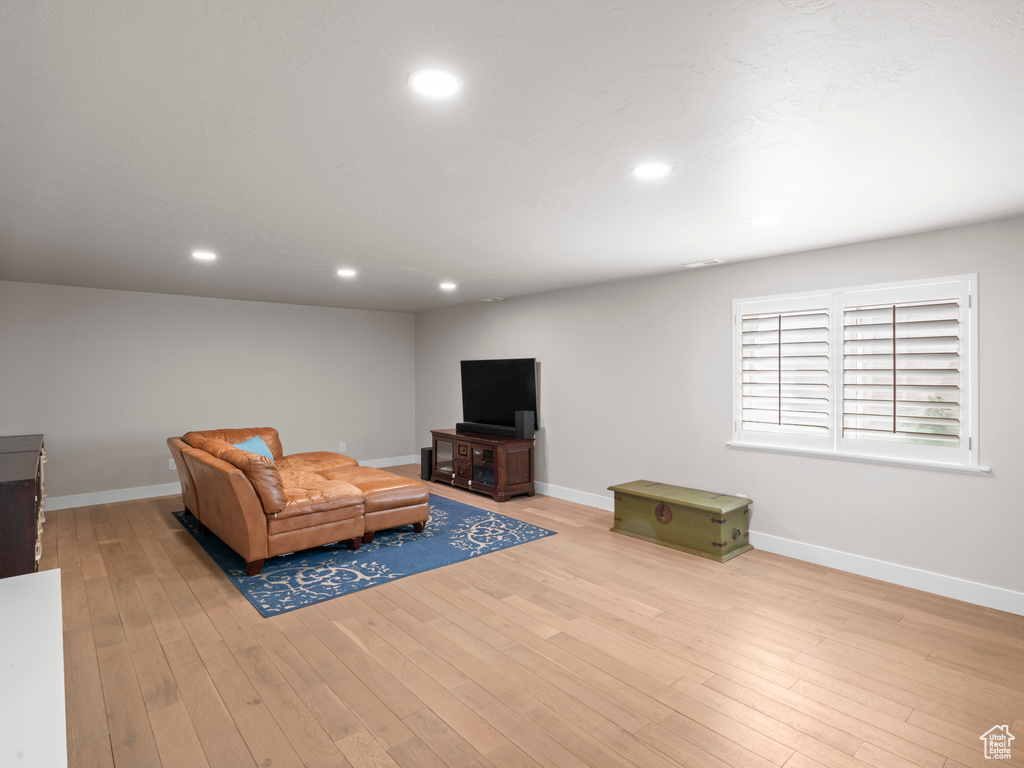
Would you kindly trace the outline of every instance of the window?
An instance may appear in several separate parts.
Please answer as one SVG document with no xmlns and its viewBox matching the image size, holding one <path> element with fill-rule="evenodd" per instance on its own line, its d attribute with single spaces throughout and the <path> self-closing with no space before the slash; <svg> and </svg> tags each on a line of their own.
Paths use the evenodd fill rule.
<svg viewBox="0 0 1024 768">
<path fill-rule="evenodd" d="M 827 295 L 747 300 L 738 315 L 739 359 L 739 428 L 753 442 L 795 447 L 826 449 L 830 427 L 830 364 L 831 354 L 830 309 L 831 297 Z"/>
<path fill-rule="evenodd" d="M 931 280 L 734 301 L 734 420 L 732 446 L 804 452 L 850 458 L 982 471 L 977 462 L 976 303 L 973 299 L 976 274 Z"/>
</svg>

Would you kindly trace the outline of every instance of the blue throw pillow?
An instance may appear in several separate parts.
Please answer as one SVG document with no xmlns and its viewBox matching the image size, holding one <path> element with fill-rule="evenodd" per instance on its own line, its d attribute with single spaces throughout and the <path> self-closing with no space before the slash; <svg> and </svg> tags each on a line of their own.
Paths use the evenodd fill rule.
<svg viewBox="0 0 1024 768">
<path fill-rule="evenodd" d="M 262 438 L 257 435 L 237 444 L 233 444 L 236 448 L 263 456 L 273 462 L 274 458 L 272 453 Z"/>
</svg>

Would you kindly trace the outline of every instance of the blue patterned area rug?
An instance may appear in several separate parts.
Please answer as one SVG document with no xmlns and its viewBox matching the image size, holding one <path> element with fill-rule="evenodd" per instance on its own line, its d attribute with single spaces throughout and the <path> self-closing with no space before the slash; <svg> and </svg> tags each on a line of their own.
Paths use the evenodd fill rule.
<svg viewBox="0 0 1024 768">
<path fill-rule="evenodd" d="M 415 533 L 409 525 L 377 533 L 372 544 L 365 544 L 357 551 L 350 551 L 341 543 L 267 559 L 261 574 L 247 577 L 243 559 L 212 534 L 199 534 L 196 518 L 184 511 L 173 513 L 235 585 L 266 618 L 404 577 L 553 535 L 553 531 L 456 501 L 431 494 L 429 498 L 430 518 L 423 533 Z"/>
</svg>

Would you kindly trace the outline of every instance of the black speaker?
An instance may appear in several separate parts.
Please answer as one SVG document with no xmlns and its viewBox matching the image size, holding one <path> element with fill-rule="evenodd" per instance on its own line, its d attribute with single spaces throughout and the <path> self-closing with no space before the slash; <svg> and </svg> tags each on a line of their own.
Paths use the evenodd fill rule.
<svg viewBox="0 0 1024 768">
<path fill-rule="evenodd" d="M 515 438 L 533 438 L 535 430 L 535 414 L 531 409 L 526 411 L 515 411 Z"/>
<path fill-rule="evenodd" d="M 421 479 L 427 481 L 431 480 L 432 470 L 433 449 L 430 447 L 421 448 Z"/>
<path fill-rule="evenodd" d="M 459 433 L 469 433 L 492 434 L 507 437 L 516 437 L 516 428 L 513 426 L 508 426 L 493 424 L 466 422 L 458 422 L 455 430 Z"/>
</svg>

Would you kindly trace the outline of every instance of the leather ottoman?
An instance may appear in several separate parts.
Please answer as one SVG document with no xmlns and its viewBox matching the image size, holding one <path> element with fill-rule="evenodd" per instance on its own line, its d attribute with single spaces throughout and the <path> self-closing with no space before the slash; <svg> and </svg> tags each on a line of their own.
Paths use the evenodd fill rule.
<svg viewBox="0 0 1024 768">
<path fill-rule="evenodd" d="M 416 481 L 373 468 L 361 466 L 352 466 L 321 470 L 319 474 L 331 480 L 342 480 L 360 489 L 365 497 L 363 502 L 365 525 L 362 541 L 367 544 L 372 542 L 376 531 L 411 524 L 416 532 L 422 532 L 429 517 L 428 499 L 429 493 L 426 486 Z"/>
</svg>

